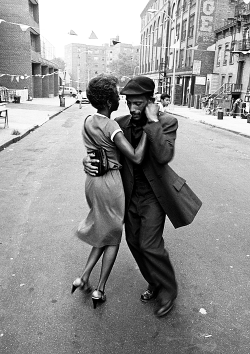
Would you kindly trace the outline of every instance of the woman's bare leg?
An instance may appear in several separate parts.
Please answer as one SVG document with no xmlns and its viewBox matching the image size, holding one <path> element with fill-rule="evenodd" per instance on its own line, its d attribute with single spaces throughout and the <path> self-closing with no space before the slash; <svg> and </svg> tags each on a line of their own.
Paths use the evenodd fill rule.
<svg viewBox="0 0 250 354">
<path fill-rule="evenodd" d="M 97 290 L 104 291 L 105 287 L 107 281 L 116 259 L 119 248 L 119 245 L 114 245 L 116 246 L 106 246 L 103 253 L 102 264 L 101 270 L 100 277 L 97 287 Z"/>
<path fill-rule="evenodd" d="M 84 282 L 87 283 L 88 283 L 89 277 L 91 273 L 91 272 L 98 261 L 105 250 L 105 247 L 97 248 L 98 247 L 93 247 L 89 255 L 88 259 L 86 263 L 82 277 L 81 277 Z"/>
</svg>

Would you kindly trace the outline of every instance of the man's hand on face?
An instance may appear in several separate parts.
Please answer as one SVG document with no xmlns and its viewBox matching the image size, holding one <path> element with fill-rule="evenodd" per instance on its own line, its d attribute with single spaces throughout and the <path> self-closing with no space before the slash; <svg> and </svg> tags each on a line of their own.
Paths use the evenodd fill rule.
<svg viewBox="0 0 250 354">
<path fill-rule="evenodd" d="M 95 176 L 98 171 L 98 167 L 91 164 L 94 162 L 99 162 L 99 160 L 95 159 L 91 159 L 94 155 L 91 153 L 84 157 L 82 162 L 84 166 L 84 172 L 92 176 Z"/>
<path fill-rule="evenodd" d="M 159 113 L 159 105 L 155 103 L 149 102 L 145 109 L 145 113 L 149 123 L 152 122 L 157 122 L 159 121 L 158 117 Z"/>
</svg>

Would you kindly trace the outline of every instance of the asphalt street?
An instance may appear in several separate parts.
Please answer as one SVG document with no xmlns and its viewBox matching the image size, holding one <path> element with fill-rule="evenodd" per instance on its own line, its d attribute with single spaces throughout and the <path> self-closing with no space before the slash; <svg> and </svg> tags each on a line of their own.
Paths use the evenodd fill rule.
<svg viewBox="0 0 250 354">
<path fill-rule="evenodd" d="M 175 157 L 171 165 L 187 182 L 203 201 L 203 206 L 193 224 L 187 227 L 175 230 L 167 219 L 164 234 L 165 243 L 176 271 L 179 287 L 179 293 L 174 310 L 166 317 L 158 320 L 152 313 L 158 304 L 142 304 L 139 298 L 146 285 L 123 239 L 116 263 L 106 287 L 107 302 L 93 310 L 90 298 L 78 291 L 70 295 L 72 281 L 81 273 L 90 249 L 74 236 L 74 229 L 88 211 L 83 190 L 85 177 L 81 163 L 82 157 L 86 154 L 80 134 L 84 119 L 93 110 L 89 105 L 80 110 L 74 105 L 16 143 L 0 152 L 0 214 L 1 226 L 0 245 L 1 291 L 0 328 L 0 354 L 116 354 L 200 354 L 204 353 L 223 354 L 250 354 L 250 290 L 249 274 L 250 258 L 250 247 L 249 232 L 250 152 L 249 139 L 196 121 L 180 117 Z M 90 280 L 93 286 L 97 283 L 99 268 L 97 267 Z M 123 102 L 116 116 L 127 112 Z"/>
</svg>

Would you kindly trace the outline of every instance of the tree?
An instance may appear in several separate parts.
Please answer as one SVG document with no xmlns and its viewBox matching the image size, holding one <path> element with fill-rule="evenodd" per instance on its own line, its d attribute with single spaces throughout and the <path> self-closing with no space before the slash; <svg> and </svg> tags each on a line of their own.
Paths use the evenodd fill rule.
<svg viewBox="0 0 250 354">
<path fill-rule="evenodd" d="M 64 71 L 66 65 L 63 59 L 59 57 L 55 58 L 51 61 L 54 63 L 57 65 L 58 65 L 59 69 L 62 69 L 60 70 Z"/>
<path fill-rule="evenodd" d="M 138 58 L 133 60 L 131 54 L 125 53 L 121 53 L 118 55 L 118 59 L 109 64 L 108 68 L 112 73 L 113 74 L 119 78 L 123 77 L 123 76 L 132 78 L 135 69 L 139 64 Z"/>
</svg>

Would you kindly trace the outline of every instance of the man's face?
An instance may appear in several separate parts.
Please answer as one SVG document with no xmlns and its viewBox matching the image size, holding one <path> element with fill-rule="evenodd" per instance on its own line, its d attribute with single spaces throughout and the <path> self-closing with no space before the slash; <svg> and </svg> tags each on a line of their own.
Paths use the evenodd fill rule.
<svg viewBox="0 0 250 354">
<path fill-rule="evenodd" d="M 127 105 L 128 107 L 133 120 L 137 121 L 140 120 L 142 112 L 143 114 L 149 101 L 149 99 L 144 95 L 130 95 L 126 97 Z"/>
<path fill-rule="evenodd" d="M 170 98 L 166 97 L 162 100 L 161 98 L 161 102 L 163 106 L 163 107 L 167 107 L 170 103 Z"/>
</svg>

